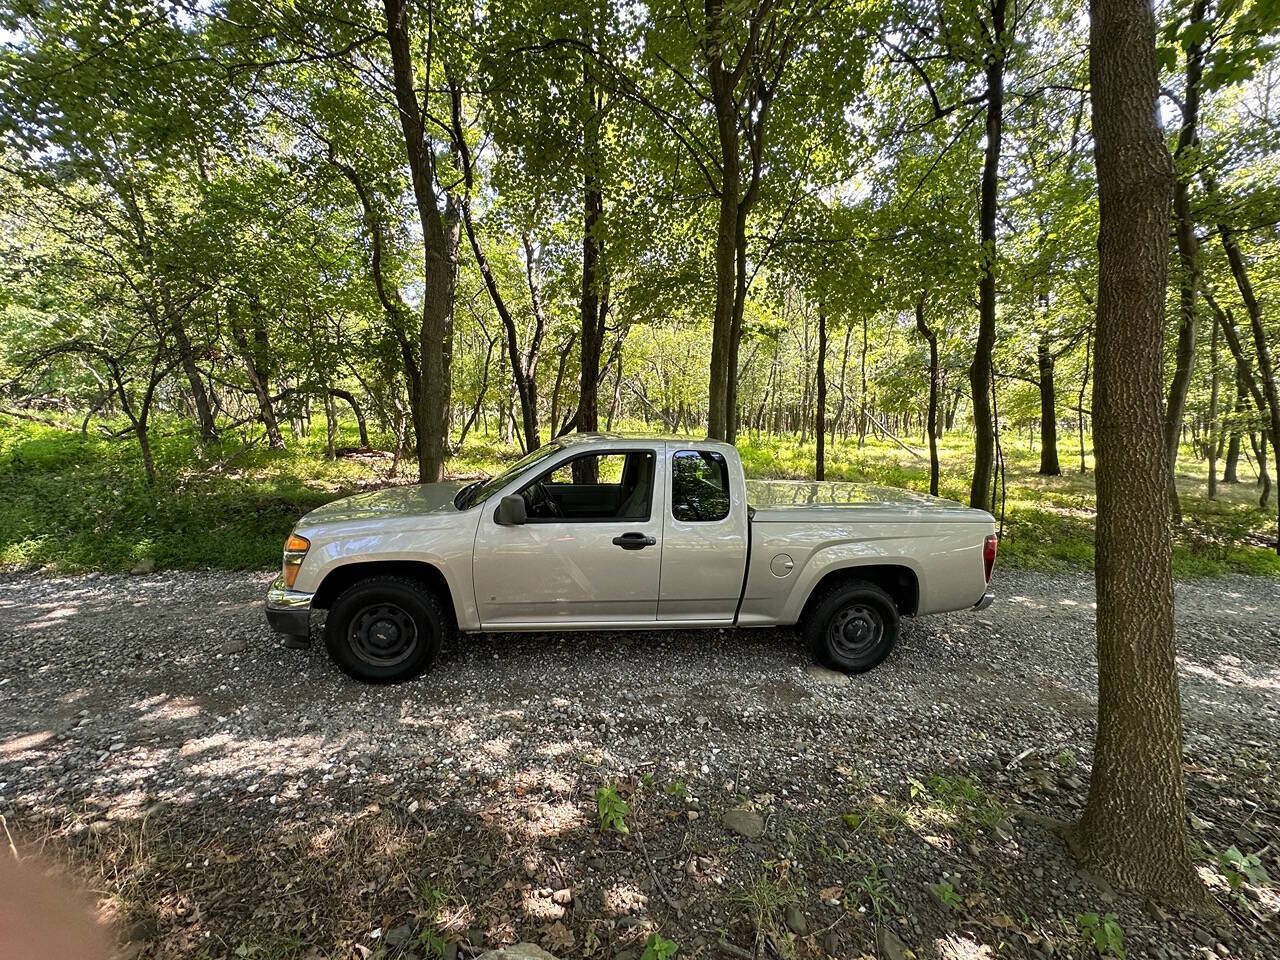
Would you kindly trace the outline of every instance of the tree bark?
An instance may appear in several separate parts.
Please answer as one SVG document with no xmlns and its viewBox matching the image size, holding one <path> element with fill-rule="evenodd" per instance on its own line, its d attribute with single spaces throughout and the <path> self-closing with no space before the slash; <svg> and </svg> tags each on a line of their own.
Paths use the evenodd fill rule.
<svg viewBox="0 0 1280 960">
<path fill-rule="evenodd" d="M 442 479 L 449 435 L 451 358 L 453 334 L 452 319 L 457 271 L 459 231 L 459 208 L 452 194 L 445 197 L 444 214 L 440 210 L 439 197 L 434 181 L 434 152 L 426 136 L 424 122 L 418 99 L 410 41 L 406 0 L 383 0 L 392 67 L 393 86 L 422 234 L 424 290 L 421 325 L 418 338 L 420 370 L 411 395 L 417 441 L 418 470 L 420 482 L 436 482 Z"/>
<path fill-rule="evenodd" d="M 255 338 L 251 344 L 248 336 L 239 323 L 238 312 L 234 303 L 228 303 L 228 327 L 242 359 L 259 407 L 270 449 L 284 449 L 285 445 L 279 428 L 269 387 L 265 358 L 269 355 L 266 330 L 255 310 L 254 323 Z"/>
<path fill-rule="evenodd" d="M 974 358 L 969 371 L 975 429 L 975 461 L 970 493 L 970 506 L 979 510 L 987 507 L 995 454 L 995 432 L 992 409 L 992 356 L 995 339 L 996 311 L 996 243 L 999 171 L 1003 125 L 1005 49 L 1008 40 L 1005 27 L 1006 0 L 991 0 L 991 30 L 993 43 L 986 68 L 986 141 L 980 193 L 979 225 L 982 248 L 982 264 L 979 282 L 979 326 Z"/>
<path fill-rule="evenodd" d="M 1176 905 L 1208 909 L 1211 902 L 1192 867 L 1187 844 L 1180 702 L 1175 657 L 1167 463 L 1162 436 L 1163 336 L 1169 205 L 1175 175 L 1158 121 L 1154 16 L 1148 0 L 1090 0 L 1090 82 L 1100 213 L 1095 375 L 1093 402 L 1097 486 L 1096 557 L 1098 680 L 1098 726 L 1088 800 L 1080 823 L 1071 833 L 1072 846 L 1083 861 L 1111 881 Z"/>
<path fill-rule="evenodd" d="M 1243 379 L 1237 372 L 1236 383 L 1236 400 L 1233 409 L 1233 425 L 1229 434 L 1225 456 L 1221 483 L 1238 484 L 1238 466 L 1241 449 L 1242 438 L 1239 426 L 1239 421 L 1247 406 L 1247 395 Z"/>
<path fill-rule="evenodd" d="M 928 435 L 930 462 L 930 494 L 938 497 L 939 483 L 938 430 L 938 391 L 939 387 L 937 335 L 926 322 L 924 313 L 925 293 L 922 292 L 917 298 L 915 308 L 915 319 L 917 331 L 925 338 L 929 348 L 929 389 L 926 431 Z"/>
<path fill-rule="evenodd" d="M 331 396 L 342 400 L 350 407 L 357 422 L 359 441 L 362 450 L 370 447 L 366 420 L 362 410 L 354 394 L 343 388 L 329 387 L 328 392 Z"/>
<path fill-rule="evenodd" d="M 1039 475 L 1056 476 L 1061 474 L 1058 454 L 1055 373 L 1055 359 L 1049 347 L 1047 335 L 1043 335 L 1038 343 L 1037 352 L 1039 379 L 1041 448 Z"/>
<path fill-rule="evenodd" d="M 1175 523 L 1181 523 L 1181 510 L 1175 482 L 1177 458 L 1187 395 L 1194 367 L 1197 335 L 1197 309 L 1201 272 L 1199 242 L 1196 237 L 1190 197 L 1190 178 L 1193 171 L 1181 170 L 1175 184 L 1173 205 L 1179 262 L 1179 323 L 1174 372 L 1165 409 L 1164 436 L 1169 473 L 1169 495 Z M 1174 156 L 1175 164 L 1184 159 L 1197 143 L 1200 88 L 1204 54 L 1202 44 L 1197 40 L 1189 45 L 1186 55 L 1185 88 L 1182 112 L 1183 119 Z M 1195 0 L 1190 13 L 1190 25 L 1202 24 L 1207 12 L 1209 0 Z"/>
<path fill-rule="evenodd" d="M 1262 319 L 1261 308 L 1252 286 L 1234 230 L 1226 224 L 1219 224 L 1219 231 L 1237 287 L 1248 314 L 1258 363 L 1262 395 L 1265 400 L 1264 412 L 1268 415 L 1270 436 L 1277 477 L 1280 478 L 1280 391 L 1277 387 L 1275 372 L 1267 336 Z M 1280 555 L 1280 515 L 1278 515 L 1276 552 Z"/>
<path fill-rule="evenodd" d="M 580 311 L 580 383 L 576 427 L 579 432 L 592 432 L 598 430 L 598 386 L 601 378 L 600 363 L 605 331 L 606 314 L 601 299 L 603 239 L 602 232 L 603 199 L 598 178 L 600 123 L 601 105 L 589 60 L 584 56 L 583 73 L 584 90 L 588 105 L 588 116 L 584 129 L 584 161 L 585 165 L 583 203 L 582 280 Z"/>
<path fill-rule="evenodd" d="M 1219 448 L 1218 440 L 1219 398 L 1219 325 L 1215 323 L 1212 330 L 1210 350 L 1211 384 L 1206 443 L 1208 466 L 1208 499 L 1213 500 L 1217 498 L 1217 460 Z"/>
<path fill-rule="evenodd" d="M 1084 436 L 1084 399 L 1088 387 L 1090 372 L 1093 332 L 1091 327 L 1086 334 L 1086 341 L 1084 367 L 1077 405 L 1079 442 L 1080 474 L 1084 475 L 1087 471 L 1085 443 Z"/>
<path fill-rule="evenodd" d="M 816 458 L 815 471 L 815 479 L 820 481 L 825 479 L 825 456 L 827 384 L 825 370 L 825 363 L 827 348 L 827 324 L 825 308 L 819 307 L 818 342 L 818 354 L 816 380 L 815 415 Z"/>
</svg>

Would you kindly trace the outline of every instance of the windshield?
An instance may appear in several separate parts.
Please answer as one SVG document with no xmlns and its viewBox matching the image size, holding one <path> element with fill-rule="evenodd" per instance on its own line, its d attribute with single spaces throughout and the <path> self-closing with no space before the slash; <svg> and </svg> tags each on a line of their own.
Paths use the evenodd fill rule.
<svg viewBox="0 0 1280 960">
<path fill-rule="evenodd" d="M 486 499 L 516 476 L 535 464 L 541 462 L 562 449 L 562 444 L 551 442 L 530 453 L 497 476 L 465 487 L 458 494 L 455 504 L 461 511 Z"/>
</svg>

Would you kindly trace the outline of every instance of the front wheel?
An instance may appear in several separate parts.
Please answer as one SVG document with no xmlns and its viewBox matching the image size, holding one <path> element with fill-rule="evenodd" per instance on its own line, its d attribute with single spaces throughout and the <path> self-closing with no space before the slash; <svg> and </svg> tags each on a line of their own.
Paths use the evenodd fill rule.
<svg viewBox="0 0 1280 960">
<path fill-rule="evenodd" d="M 803 635 L 816 659 L 837 670 L 847 673 L 860 673 L 874 668 L 888 656 L 897 640 L 899 632 L 899 614 L 893 599 L 881 588 L 867 581 L 846 581 L 830 589 L 817 601 L 803 624 Z"/>
<path fill-rule="evenodd" d="M 345 673 L 363 682 L 381 684 L 401 682 L 413 678 L 429 668 L 451 623 L 437 599 L 420 584 L 403 578 L 383 576 L 359 581 L 343 592 L 330 609 L 325 626 L 325 641 L 330 656 Z"/>
</svg>

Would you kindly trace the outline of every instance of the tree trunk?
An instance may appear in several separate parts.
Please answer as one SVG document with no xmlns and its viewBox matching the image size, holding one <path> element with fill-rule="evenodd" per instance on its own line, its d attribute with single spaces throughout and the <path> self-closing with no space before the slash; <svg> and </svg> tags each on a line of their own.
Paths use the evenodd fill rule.
<svg viewBox="0 0 1280 960">
<path fill-rule="evenodd" d="M 392 66 L 393 87 L 422 235 L 424 292 L 419 343 L 420 357 L 416 388 L 411 390 L 420 482 L 436 482 L 442 479 L 449 435 L 451 362 L 453 334 L 452 317 L 456 285 L 459 235 L 459 208 L 454 196 L 447 194 L 442 215 L 434 179 L 434 152 L 426 137 L 422 111 L 419 104 L 410 41 L 406 0 L 384 0 L 384 9 Z"/>
<path fill-rule="evenodd" d="M 264 358 L 269 355 L 266 331 L 255 311 L 255 341 L 251 344 L 247 335 L 238 322 L 238 312 L 234 303 L 228 303 L 228 327 L 242 359 L 255 396 L 268 440 L 268 446 L 272 449 L 284 449 L 285 447 L 276 416 L 265 369 Z"/>
<path fill-rule="evenodd" d="M 1211 384 L 1206 443 L 1208 463 L 1208 498 L 1213 501 L 1217 496 L 1217 459 L 1219 451 L 1218 435 L 1219 379 L 1219 325 L 1214 322 L 1211 337 L 1210 353 L 1211 375 Z"/>
<path fill-rule="evenodd" d="M 820 306 L 818 320 L 818 357 L 816 379 L 815 418 L 816 458 L 815 479 L 820 481 L 825 479 L 825 453 L 826 421 L 825 412 L 827 396 L 827 386 L 825 370 L 825 363 L 827 347 L 827 325 L 825 309 Z"/>
<path fill-rule="evenodd" d="M 979 326 L 974 358 L 969 371 L 975 429 L 975 458 L 969 505 L 980 510 L 987 506 L 995 453 L 995 430 L 992 411 L 992 356 L 995 339 L 996 309 L 996 247 L 999 171 L 1003 125 L 1004 77 L 1007 38 L 1005 28 L 1006 0 L 991 0 L 991 26 L 993 46 L 986 69 L 986 141 L 980 193 L 980 238 L 982 246 L 982 261 L 979 285 Z"/>
<path fill-rule="evenodd" d="M 1167 462 L 1162 437 L 1163 335 L 1169 208 L 1174 172 L 1158 121 L 1154 15 L 1148 0 L 1090 0 L 1090 81 L 1100 214 L 1095 376 L 1093 403 L 1097 488 L 1096 559 L 1098 679 L 1098 725 L 1088 800 L 1081 821 L 1071 834 L 1072 846 L 1083 861 L 1111 881 L 1177 905 L 1206 908 L 1211 901 L 1195 875 L 1188 853 L 1180 703 L 1175 659 Z"/>
<path fill-rule="evenodd" d="M 706 0 L 705 5 L 708 56 L 708 71 L 720 147 L 721 171 L 717 233 L 715 247 L 715 269 L 716 281 L 709 377 L 708 436 L 714 439 L 726 439 L 729 427 L 729 379 L 733 373 L 730 366 L 733 351 L 731 341 L 737 273 L 737 226 L 741 176 L 739 149 L 739 131 L 732 76 L 725 67 L 720 39 L 723 34 L 723 10 L 721 0 Z"/>
<path fill-rule="evenodd" d="M 1189 181 L 1192 171 L 1184 170 L 1175 183 L 1173 205 L 1179 262 L 1179 323 L 1174 372 L 1165 409 L 1164 436 L 1169 473 L 1169 495 L 1175 523 L 1181 523 L 1181 511 L 1175 482 L 1179 440 L 1189 386 L 1194 367 L 1197 335 L 1197 305 L 1200 282 L 1200 255 L 1191 206 Z M 1182 124 L 1175 153 L 1175 162 L 1183 159 L 1196 145 L 1198 138 L 1199 89 L 1203 64 L 1203 45 L 1197 39 L 1187 47 Z M 1195 0 L 1190 13 L 1190 26 L 1203 23 L 1209 0 Z"/>
<path fill-rule="evenodd" d="M 330 387 L 328 391 L 331 396 L 341 399 L 350 407 L 357 422 L 359 437 L 359 442 L 362 449 L 368 449 L 370 445 L 366 420 L 362 410 L 354 394 L 345 389 Z"/>
<path fill-rule="evenodd" d="M 1267 433 L 1265 429 L 1256 434 L 1251 430 L 1249 434 L 1251 443 L 1258 465 L 1258 475 L 1257 484 L 1261 489 L 1259 500 L 1259 508 L 1265 511 L 1268 505 L 1271 489 L 1271 479 L 1267 464 Z"/>
<path fill-rule="evenodd" d="M 600 104 L 589 59 L 584 56 L 583 79 L 589 113 L 584 129 L 584 156 L 587 168 L 584 178 L 582 266 L 582 283 L 580 307 L 580 378 L 579 401 L 576 417 L 576 428 L 580 433 L 598 430 L 598 386 L 601 376 L 600 365 L 606 318 L 601 299 L 602 224 L 603 200 L 598 180 L 600 117 Z"/>
<path fill-rule="evenodd" d="M 1249 317 L 1259 369 L 1262 394 L 1265 400 L 1265 411 L 1268 415 L 1271 444 L 1276 467 L 1276 475 L 1280 479 L 1280 391 L 1277 387 L 1276 378 L 1266 331 L 1263 325 L 1260 305 L 1254 292 L 1234 231 L 1228 225 L 1220 224 L 1219 231 L 1237 287 Z M 1280 555 L 1280 515 L 1278 515 L 1276 552 Z M 1262 446 L 1265 451 L 1265 438 Z"/>
<path fill-rule="evenodd" d="M 1091 327 L 1086 334 L 1086 342 L 1084 368 L 1077 404 L 1079 442 L 1080 474 L 1084 475 L 1087 471 L 1085 443 L 1084 436 L 1084 409 L 1083 404 L 1089 381 L 1093 332 Z"/>
<path fill-rule="evenodd" d="M 1233 408 L 1232 427 L 1228 440 L 1221 483 L 1238 484 L 1238 466 L 1241 450 L 1242 438 L 1239 422 L 1247 407 L 1247 393 L 1243 378 L 1237 372 L 1236 381 L 1236 400 Z"/>
<path fill-rule="evenodd" d="M 926 322 L 924 311 L 926 294 L 922 292 L 917 298 L 915 306 L 915 317 L 916 329 L 926 340 L 929 350 L 929 386 L 926 431 L 928 438 L 930 458 L 930 494 L 937 497 L 939 488 L 939 464 L 937 438 L 939 376 L 938 378 L 938 347 L 936 334 Z"/>
<path fill-rule="evenodd" d="M 1055 360 L 1049 348 L 1047 334 L 1040 338 L 1037 350 L 1039 377 L 1041 449 L 1039 475 L 1056 476 L 1061 474 L 1058 454 L 1055 373 Z"/>
</svg>

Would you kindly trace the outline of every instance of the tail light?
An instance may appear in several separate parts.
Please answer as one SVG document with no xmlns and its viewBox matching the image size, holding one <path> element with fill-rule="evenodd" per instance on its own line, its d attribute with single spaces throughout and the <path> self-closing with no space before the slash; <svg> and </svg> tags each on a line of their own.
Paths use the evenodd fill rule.
<svg viewBox="0 0 1280 960">
<path fill-rule="evenodd" d="M 984 543 L 983 554 L 984 570 L 986 582 L 990 582 L 997 554 L 998 539 L 995 533 L 987 536 Z"/>
<path fill-rule="evenodd" d="M 285 543 L 283 558 L 283 577 L 286 588 L 292 589 L 296 580 L 301 565 L 310 545 L 307 539 L 296 534 L 291 534 Z"/>
</svg>

